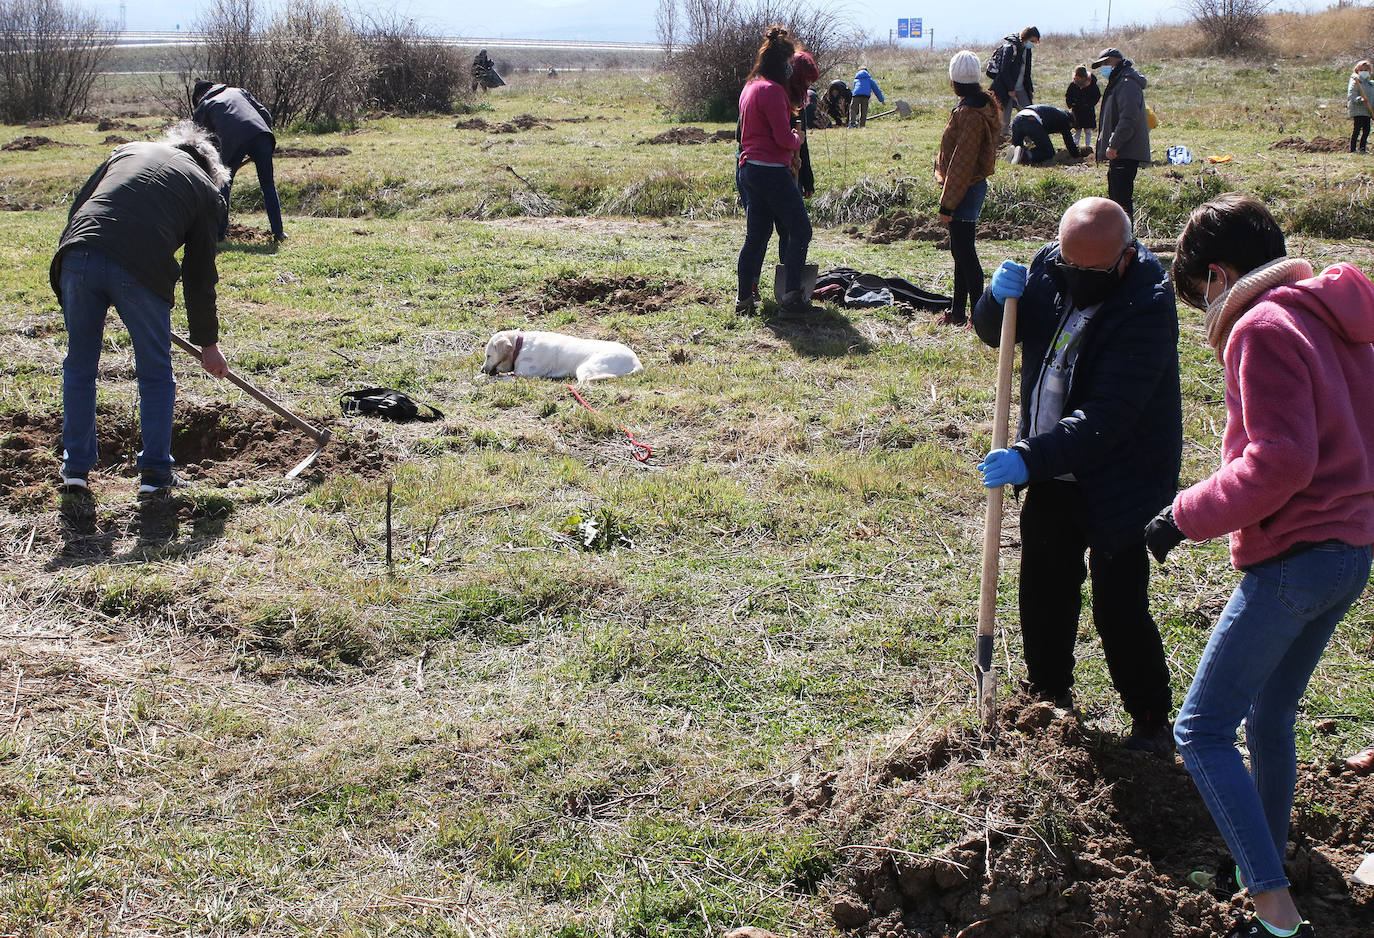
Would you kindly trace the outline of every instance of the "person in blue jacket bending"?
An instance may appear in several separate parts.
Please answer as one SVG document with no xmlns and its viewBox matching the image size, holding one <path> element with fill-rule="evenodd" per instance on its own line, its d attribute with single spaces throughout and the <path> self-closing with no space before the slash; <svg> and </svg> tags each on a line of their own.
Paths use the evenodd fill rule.
<svg viewBox="0 0 1374 938">
<path fill-rule="evenodd" d="M 860 68 L 855 76 L 848 114 L 849 127 L 865 127 L 869 107 L 870 97 L 875 94 L 880 102 L 885 104 L 885 98 L 880 88 L 866 68 Z"/>
</svg>

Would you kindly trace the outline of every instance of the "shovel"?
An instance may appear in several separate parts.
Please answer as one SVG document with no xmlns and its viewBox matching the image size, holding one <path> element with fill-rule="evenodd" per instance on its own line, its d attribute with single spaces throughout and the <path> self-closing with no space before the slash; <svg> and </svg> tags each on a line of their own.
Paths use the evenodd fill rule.
<svg viewBox="0 0 1374 938">
<path fill-rule="evenodd" d="M 976 646 L 976 662 L 977 708 L 986 729 L 994 729 L 996 708 L 996 676 L 994 666 L 994 643 L 1001 527 L 1003 512 L 1003 487 L 988 489 L 983 547 Z M 1016 340 L 1017 298 L 1008 298 L 1005 303 L 999 350 L 992 449 L 1003 449 L 1007 445 L 1011 384 Z"/>
<path fill-rule="evenodd" d="M 899 99 L 894 102 L 894 108 L 875 115 L 871 115 L 866 119 L 874 120 L 897 112 L 901 118 L 906 118 L 910 116 L 912 112 L 912 108 L 908 102 L 904 100 Z"/>
<path fill-rule="evenodd" d="M 273 412 L 312 438 L 317 444 L 316 449 L 286 474 L 285 478 L 290 479 L 294 478 L 315 462 L 324 447 L 331 438 L 331 431 L 318 429 L 276 402 L 263 392 L 231 370 L 225 376 L 230 382 Z M 202 360 L 202 351 L 173 332 L 171 337 L 174 344 L 198 360 Z"/>
</svg>

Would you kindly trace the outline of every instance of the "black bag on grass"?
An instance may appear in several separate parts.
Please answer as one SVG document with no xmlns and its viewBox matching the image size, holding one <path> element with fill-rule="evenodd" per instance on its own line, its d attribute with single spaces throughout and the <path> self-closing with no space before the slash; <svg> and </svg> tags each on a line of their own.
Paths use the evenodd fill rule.
<svg viewBox="0 0 1374 938">
<path fill-rule="evenodd" d="M 371 415 L 398 422 L 414 420 L 431 421 L 443 418 L 443 413 L 430 405 L 418 403 L 404 393 L 393 389 L 381 388 L 369 388 L 346 392 L 339 398 L 343 414 L 354 414 Z"/>
</svg>

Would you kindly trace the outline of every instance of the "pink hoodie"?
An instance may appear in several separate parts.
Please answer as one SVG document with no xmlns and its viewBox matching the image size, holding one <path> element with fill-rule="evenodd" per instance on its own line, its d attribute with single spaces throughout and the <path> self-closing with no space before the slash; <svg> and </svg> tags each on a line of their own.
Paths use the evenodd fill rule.
<svg viewBox="0 0 1374 938">
<path fill-rule="evenodd" d="M 745 84 L 739 100 L 741 127 L 741 164 L 744 160 L 789 166 L 793 155 L 801 146 L 801 139 L 791 128 L 791 106 L 787 92 L 781 84 L 765 79 L 756 79 Z"/>
<path fill-rule="evenodd" d="M 1225 346 L 1227 426 L 1224 433 L 1221 469 L 1176 496 L 1173 507 L 1176 525 L 1191 540 L 1203 540 L 1229 533 L 1233 564 L 1241 569 L 1272 559 L 1297 543 L 1335 539 L 1358 546 L 1374 543 L 1374 344 L 1374 285 L 1356 267 L 1342 262 L 1313 277 L 1263 292 L 1236 323 Z"/>
</svg>

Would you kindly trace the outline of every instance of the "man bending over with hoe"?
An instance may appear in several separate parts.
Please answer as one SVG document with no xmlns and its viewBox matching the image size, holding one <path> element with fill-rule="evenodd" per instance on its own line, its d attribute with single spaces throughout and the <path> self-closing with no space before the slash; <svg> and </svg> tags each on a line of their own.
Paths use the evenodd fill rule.
<svg viewBox="0 0 1374 938">
<path fill-rule="evenodd" d="M 141 473 L 140 496 L 186 484 L 174 471 L 170 450 L 175 391 L 171 357 L 171 308 L 176 280 L 181 279 L 192 343 L 203 347 L 202 365 L 210 374 L 224 378 L 229 369 L 219 349 L 215 291 L 217 228 L 226 209 L 218 191 L 229 176 L 207 134 L 187 121 L 172 128 L 163 142 L 134 142 L 118 147 L 77 193 L 50 269 L 50 281 L 62 305 L 69 346 L 63 366 L 63 486 L 68 492 L 89 490 L 88 474 L 97 461 L 96 380 L 107 311 L 112 304 L 131 335 L 139 390 L 142 449 L 137 458 Z M 173 255 L 184 244 L 185 250 L 181 267 Z"/>
<path fill-rule="evenodd" d="M 1028 675 L 1033 693 L 1064 708 L 1072 707 L 1074 652 L 1084 579 L 1091 573 L 1093 618 L 1114 684 L 1133 722 L 1126 747 L 1172 756 L 1170 677 L 1159 632 L 1147 608 L 1148 562 L 1142 527 L 1175 494 L 1182 448 L 1181 394 L 1177 353 L 1178 325 L 1174 292 L 1160 262 L 1134 238 L 1129 217 L 1114 201 L 1089 197 L 1072 205 L 1060 221 L 1059 240 L 1042 248 L 1027 267 L 1005 260 L 973 310 L 972 323 L 983 342 L 999 345 L 1004 301 L 1019 296 L 1017 338 L 1022 347 L 1020 426 L 1014 447 L 991 451 L 979 466 L 988 487 L 1010 484 L 1028 489 L 1021 513 L 1022 552 L 1018 601 Z"/>
</svg>

